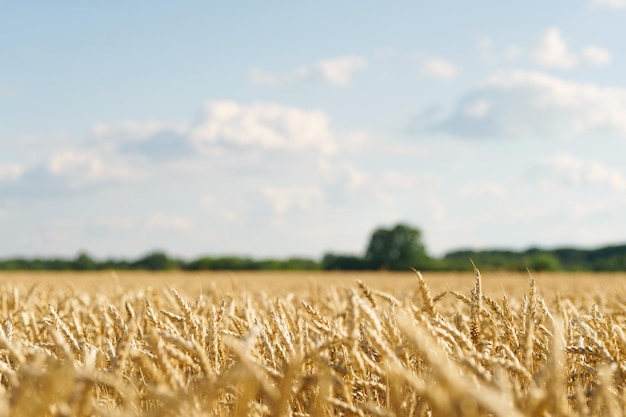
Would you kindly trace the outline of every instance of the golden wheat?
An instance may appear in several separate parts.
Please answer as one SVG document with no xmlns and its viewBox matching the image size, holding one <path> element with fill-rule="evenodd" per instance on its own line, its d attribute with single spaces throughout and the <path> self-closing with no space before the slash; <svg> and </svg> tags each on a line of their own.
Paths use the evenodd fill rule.
<svg viewBox="0 0 626 417">
<path fill-rule="evenodd" d="M 485 292 L 488 281 L 476 268 L 474 286 L 471 290 L 448 289 L 433 297 L 427 280 L 416 270 L 412 291 L 375 288 L 362 280 L 349 287 L 310 285 L 308 290 L 271 296 L 262 291 L 217 288 L 214 284 L 200 290 L 168 284 L 124 289 L 121 285 L 109 292 L 6 283 L 0 290 L 0 417 L 7 416 L 300 416 L 625 416 L 626 404 L 626 304 L 620 292 L 571 290 L 544 298 L 533 277 L 524 290 L 510 290 L 500 299 Z"/>
</svg>

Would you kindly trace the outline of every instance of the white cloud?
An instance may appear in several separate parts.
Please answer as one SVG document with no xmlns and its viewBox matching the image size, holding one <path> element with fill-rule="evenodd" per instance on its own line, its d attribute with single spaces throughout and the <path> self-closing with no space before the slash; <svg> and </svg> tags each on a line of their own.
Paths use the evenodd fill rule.
<svg viewBox="0 0 626 417">
<path fill-rule="evenodd" d="M 264 85 L 290 85 L 317 78 L 336 86 L 346 86 L 351 82 L 355 72 L 364 69 L 368 66 L 368 61 L 365 57 L 359 56 L 344 56 L 342 57 L 321 59 L 314 66 L 301 66 L 292 71 L 280 73 L 268 71 L 257 67 L 252 68 L 249 72 L 248 77 L 249 81 L 253 84 Z"/>
<path fill-rule="evenodd" d="M 251 152 L 263 150 L 295 153 L 312 152 L 329 155 L 341 151 L 360 149 L 379 139 L 368 132 L 358 131 L 339 132 L 332 129 L 330 119 L 326 113 L 318 110 L 310 110 L 270 103 L 260 102 L 247 104 L 233 101 L 211 101 L 206 103 L 193 123 L 177 123 L 128 121 L 120 123 L 97 123 L 92 130 L 93 135 L 98 141 L 90 143 L 87 149 L 96 154 L 111 154 L 139 156 L 148 159 L 166 161 L 173 165 L 194 156 L 221 155 L 233 150 Z"/>
<path fill-rule="evenodd" d="M 392 221 L 407 214 L 406 202 L 426 206 L 431 186 L 415 172 L 406 148 L 391 156 L 392 138 L 361 132 L 335 130 L 329 117 L 323 112 L 267 103 L 209 102 L 193 120 L 180 126 L 158 121 L 99 124 L 77 145 L 55 143 L 42 150 L 43 155 L 23 163 L 27 170 L 14 186 L 2 184 L 5 200 L 16 205 L 6 207 L 20 214 L 15 223 L 28 239 L 39 238 L 53 217 L 77 222 L 62 250 L 72 251 L 87 243 L 99 253 L 121 253 L 159 247 L 178 253 L 194 254 L 205 250 L 211 253 L 227 251 L 261 254 L 298 253 L 316 254 L 321 250 L 360 246 L 366 237 L 355 236 L 355 229 L 365 232 L 380 220 L 381 211 Z M 165 134 L 177 130 L 172 145 L 190 148 L 191 152 L 173 161 L 141 156 Z M 48 246 L 60 251 L 60 237 L 47 233 L 46 241 L 38 245 L 21 244 L 19 250 L 35 251 Z M 125 181 L 135 170 L 150 174 L 140 183 Z M 421 196 L 418 203 L 408 198 L 418 189 Z M 323 235 L 313 242 L 306 237 L 308 232 Z M 55 204 L 32 204 L 51 200 Z M 128 153 L 128 144 L 133 145 L 133 154 Z"/>
<path fill-rule="evenodd" d="M 149 231 L 160 230 L 189 231 L 192 227 L 192 223 L 185 218 L 178 216 L 166 215 L 161 213 L 157 213 L 148 217 L 144 222 L 144 229 Z"/>
<path fill-rule="evenodd" d="M 608 8 L 619 9 L 626 8 L 626 0 L 592 0 L 591 3 L 590 3 L 592 7 L 604 8 Z"/>
<path fill-rule="evenodd" d="M 544 67 L 571 68 L 575 66 L 578 62 L 578 58 L 568 50 L 567 45 L 558 28 L 550 28 L 539 40 L 533 51 L 533 57 L 536 63 Z"/>
<path fill-rule="evenodd" d="M 427 77 L 431 77 L 438 78 L 444 80 L 451 80 L 457 77 L 458 73 L 458 69 L 454 65 L 448 61 L 441 58 L 433 57 L 425 60 L 420 70 L 420 75 Z"/>
<path fill-rule="evenodd" d="M 507 197 L 507 191 L 505 187 L 501 185 L 488 183 L 489 184 L 469 184 L 461 185 L 458 190 L 460 195 L 469 197 L 486 198 L 484 197 L 491 198 L 501 199 Z"/>
<path fill-rule="evenodd" d="M 516 71 L 505 71 L 489 76 L 474 89 L 470 91 L 458 101 L 456 110 L 445 120 L 431 128 L 463 137 L 493 137 L 500 138 L 532 136 L 545 137 L 569 137 L 592 133 L 609 134 L 626 137 L 626 120 L 623 116 L 626 112 L 626 89 L 603 87 L 588 83 L 576 83 L 538 72 Z M 482 118 L 475 118 L 481 106 L 475 106 L 482 100 L 489 102 L 489 111 L 484 114 Z M 475 112 L 468 114 L 468 108 Z"/>
<path fill-rule="evenodd" d="M 262 103 L 243 105 L 233 102 L 209 102 L 205 107 L 202 119 L 191 131 L 191 138 L 196 147 L 201 150 L 218 145 L 293 151 L 297 152 L 312 151 L 329 154 L 336 150 L 335 136 L 330 129 L 329 118 L 323 113 L 319 111 L 308 111 L 279 105 Z"/>
<path fill-rule="evenodd" d="M 610 52 L 602 47 L 592 45 L 583 49 L 583 51 L 581 55 L 581 59 L 585 62 L 591 65 L 597 66 L 606 65 L 610 63 L 612 59 Z"/>
<path fill-rule="evenodd" d="M 325 80 L 330 83 L 339 86 L 344 86 L 350 83 L 353 73 L 358 70 L 366 68 L 368 64 L 368 62 L 366 58 L 358 56 L 346 56 L 344 57 L 320 60 L 317 64 L 317 67 L 320 73 Z"/>
<path fill-rule="evenodd" d="M 581 53 L 577 54 L 570 51 L 566 42 L 562 36 L 558 28 L 553 27 L 547 30 L 547 32 L 541 36 L 532 52 L 532 56 L 535 62 L 542 67 L 568 69 L 573 68 L 583 63 L 596 66 L 605 65 L 611 62 L 611 56 L 610 52 L 603 48 L 598 46 L 592 45 L 585 47 Z"/>
<path fill-rule="evenodd" d="M 626 177 L 617 169 L 609 167 L 598 161 L 589 161 L 580 159 L 565 153 L 561 153 L 546 159 L 540 164 L 549 176 L 562 180 L 571 185 L 579 187 L 581 186 L 598 185 L 607 186 L 612 189 L 622 191 L 626 190 Z"/>
<path fill-rule="evenodd" d="M 329 117 L 324 112 L 266 103 L 249 104 L 223 101 L 207 103 L 194 121 L 187 124 L 176 124 L 153 121 L 147 122 L 99 123 L 80 145 L 63 147 L 54 146 L 52 152 L 43 150 L 41 155 L 28 159 L 28 165 L 0 165 L 0 183 L 11 181 L 16 183 L 2 188 L 21 199 L 60 198 L 64 191 L 114 189 L 113 184 L 125 183 L 124 189 L 135 187 L 128 182 L 140 181 L 147 187 L 157 181 L 169 182 L 184 177 L 189 187 L 210 187 L 199 191 L 200 195 L 222 192 L 214 188 L 223 183 L 217 178 L 228 178 L 235 182 L 251 175 L 269 185 L 293 186 L 302 182 L 317 184 L 326 181 L 319 177 L 319 160 L 326 160 L 334 168 L 338 156 L 363 151 L 373 144 L 382 148 L 383 139 L 365 132 L 351 131 L 338 131 L 332 128 Z M 257 214 L 246 205 L 237 214 L 238 219 L 214 208 L 210 209 L 213 215 L 241 223 Z M 245 192 L 258 194 L 259 190 L 257 186 Z M 265 200 L 258 195 L 257 201 Z"/>
<path fill-rule="evenodd" d="M 66 149 L 54 153 L 49 157 L 46 168 L 48 173 L 56 177 L 65 179 L 70 186 L 81 186 L 89 182 L 109 179 L 118 180 L 126 180 L 137 179 L 141 177 L 139 173 L 129 167 L 105 163 L 102 157 L 93 150 Z"/>
<path fill-rule="evenodd" d="M 21 164 L 15 163 L 9 163 L 5 164 L 0 164 L 0 182 L 9 182 L 16 181 L 20 179 L 24 172 L 24 168 Z"/>
</svg>

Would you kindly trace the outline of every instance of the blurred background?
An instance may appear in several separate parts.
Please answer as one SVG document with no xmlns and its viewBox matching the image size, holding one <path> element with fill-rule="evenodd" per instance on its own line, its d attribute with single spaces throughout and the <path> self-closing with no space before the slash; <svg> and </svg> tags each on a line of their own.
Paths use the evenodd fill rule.
<svg viewBox="0 0 626 417">
<path fill-rule="evenodd" d="M 513 248 L 569 246 L 592 247 L 626 240 L 626 46 L 626 0 L 587 0 L 583 1 L 471 2 L 247 2 L 153 1 L 90 3 L 65 1 L 4 3 L 0 20 L 0 256 L 73 256 L 84 250 L 97 257 L 136 257 L 156 248 L 187 259 L 204 254 L 243 254 L 256 257 L 321 257 L 324 252 L 362 253 L 374 228 L 404 222 L 420 229 L 427 251 L 437 257 L 456 248 Z"/>
</svg>

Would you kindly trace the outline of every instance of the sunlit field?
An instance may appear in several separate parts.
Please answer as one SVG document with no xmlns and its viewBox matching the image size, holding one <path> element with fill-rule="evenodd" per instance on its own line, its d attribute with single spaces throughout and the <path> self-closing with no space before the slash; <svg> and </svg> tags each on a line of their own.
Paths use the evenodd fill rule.
<svg viewBox="0 0 626 417">
<path fill-rule="evenodd" d="M 327 272 L 317 271 L 295 272 L 148 272 L 119 271 L 115 272 L 0 272 L 0 285 L 10 285 L 27 289 L 34 285 L 57 290 L 62 288 L 84 291 L 88 293 L 102 293 L 109 294 L 127 290 L 136 290 L 148 287 L 159 288 L 171 286 L 191 297 L 198 297 L 203 291 L 216 290 L 223 292 L 241 291 L 254 292 L 266 292 L 271 295 L 302 294 L 332 286 L 338 289 L 355 286 L 359 280 L 375 289 L 401 295 L 416 289 L 415 272 Z M 626 273 L 532 273 L 542 294 L 587 294 L 591 292 L 626 289 Z M 528 273 L 498 272 L 482 272 L 482 287 L 491 295 L 501 296 L 503 292 L 513 295 L 526 290 L 530 276 Z M 432 292 L 449 290 L 468 291 L 474 286 L 474 275 L 468 272 L 451 273 L 422 272 Z"/>
<path fill-rule="evenodd" d="M 0 416 L 427 416 L 623 416 L 626 409 L 625 385 L 626 369 L 626 275 L 556 274 L 465 273 L 461 274 L 371 273 L 159 273 L 4 273 L 0 275 L 0 376 Z"/>
</svg>

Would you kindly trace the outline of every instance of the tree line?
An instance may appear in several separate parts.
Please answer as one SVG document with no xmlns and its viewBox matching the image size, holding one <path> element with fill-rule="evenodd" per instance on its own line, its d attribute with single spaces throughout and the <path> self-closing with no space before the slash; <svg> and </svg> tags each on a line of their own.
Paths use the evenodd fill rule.
<svg viewBox="0 0 626 417">
<path fill-rule="evenodd" d="M 72 259 L 58 258 L 27 258 L 19 257 L 0 259 L 0 270 L 83 271 L 112 270 L 145 270 L 152 271 L 175 270 L 193 271 L 212 270 L 357 270 L 387 270 L 406 271 L 412 268 L 439 271 L 466 271 L 472 269 L 470 259 L 483 270 L 534 271 L 626 271 L 626 245 L 618 245 L 592 249 L 565 248 L 549 249 L 534 248 L 518 251 L 497 249 L 491 250 L 458 250 L 450 252 L 439 258 L 430 256 L 425 247 L 420 229 L 406 223 L 399 223 L 391 227 L 378 227 L 371 234 L 363 255 L 327 253 L 320 259 L 297 257 L 282 259 L 260 259 L 238 256 L 204 256 L 191 260 L 172 257 L 162 251 L 153 251 L 134 260 L 114 259 L 97 260 L 84 251 Z"/>
</svg>

